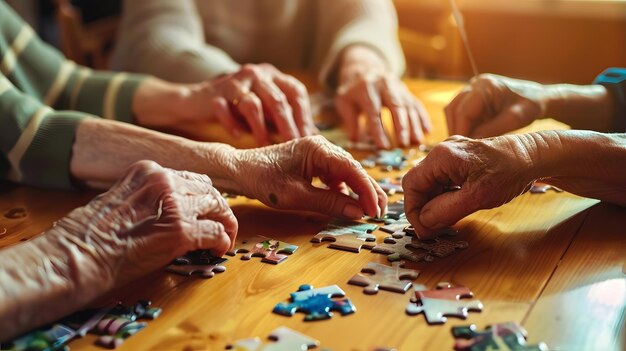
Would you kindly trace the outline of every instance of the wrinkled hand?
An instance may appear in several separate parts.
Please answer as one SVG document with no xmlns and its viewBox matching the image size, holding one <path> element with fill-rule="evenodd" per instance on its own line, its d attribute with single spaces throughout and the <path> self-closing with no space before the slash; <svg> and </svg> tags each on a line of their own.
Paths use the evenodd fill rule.
<svg viewBox="0 0 626 351">
<path fill-rule="evenodd" d="M 545 116 L 546 108 L 546 102 L 549 97 L 549 90 L 544 86 L 535 82 L 521 80 L 490 74 L 482 74 L 472 79 L 469 85 L 462 90 L 445 109 L 448 127 L 450 136 L 456 134 L 477 138 L 481 138 L 499 135 L 527 126 L 535 120 Z"/>
<path fill-rule="evenodd" d="M 534 149 L 527 135 L 508 135 L 489 139 L 475 140 L 458 136 L 454 136 L 434 147 L 424 160 L 409 171 L 403 178 L 403 184 L 406 216 L 409 221 L 416 229 L 416 233 L 423 238 L 433 237 L 437 230 L 451 225 L 475 211 L 497 207 L 506 203 L 529 189 L 534 179 L 533 169 Z M 448 191 L 459 185 L 459 190 Z"/>
<path fill-rule="evenodd" d="M 360 116 L 364 115 L 366 119 L 366 124 L 371 137 L 379 148 L 391 148 L 389 139 L 385 132 L 381 118 L 381 107 L 387 107 L 390 111 L 393 119 L 395 135 L 399 146 L 403 147 L 424 142 L 424 132 L 429 133 L 432 127 L 427 113 L 420 101 L 415 98 L 398 78 L 390 74 L 371 74 L 355 77 L 339 86 L 335 100 L 337 111 L 347 127 L 350 140 L 358 141 L 362 134 L 359 121 Z"/>
<path fill-rule="evenodd" d="M 312 211 L 339 217 L 354 219 L 360 218 L 365 214 L 376 217 L 386 210 L 387 202 L 386 195 L 379 186 L 351 156 L 344 150 L 332 144 L 319 135 L 295 140 L 286 143 L 255 149 L 237 151 L 235 168 L 240 175 L 238 185 L 244 195 L 258 199 L 268 206 L 281 209 Z M 326 184 L 327 189 L 315 188 L 311 183 L 313 177 L 318 177 Z M 346 195 L 346 185 L 358 195 L 358 200 Z"/>
<path fill-rule="evenodd" d="M 233 245 L 239 227 L 232 212 L 219 192 L 213 188 L 211 181 L 207 176 L 188 172 L 165 169 L 152 161 L 141 161 L 130 167 L 126 175 L 107 192 L 97 197 L 84 207 L 75 210 L 58 222 L 54 229 L 62 234 L 55 234 L 60 245 L 66 244 L 66 252 L 71 262 L 80 263 L 80 270 L 75 278 L 82 281 L 77 285 L 86 289 L 96 289 L 98 293 L 124 284 L 166 265 L 174 258 L 194 249 L 210 249 L 214 255 L 221 256 Z"/>
<path fill-rule="evenodd" d="M 210 118 L 220 122 L 235 138 L 244 132 L 251 131 L 256 141 L 261 145 L 267 145 L 271 144 L 268 126 L 275 126 L 280 136 L 285 140 L 316 134 L 317 130 L 313 122 L 308 94 L 304 85 L 294 77 L 283 73 L 270 64 L 246 64 L 236 73 L 226 74 L 207 82 L 199 84 L 197 88 L 193 90 L 191 94 L 198 98 L 198 104 L 207 105 L 199 110 L 211 111 Z"/>
</svg>

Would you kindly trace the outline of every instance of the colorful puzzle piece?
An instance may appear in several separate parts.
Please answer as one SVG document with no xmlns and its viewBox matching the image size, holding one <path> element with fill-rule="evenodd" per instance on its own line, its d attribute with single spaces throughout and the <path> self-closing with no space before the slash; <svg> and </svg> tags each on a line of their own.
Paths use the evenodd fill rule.
<svg viewBox="0 0 626 351">
<path fill-rule="evenodd" d="M 384 191 L 389 195 L 391 195 L 403 193 L 402 182 L 402 177 L 392 178 L 386 177 L 388 178 L 384 178 L 379 181 L 377 181 L 378 184 L 382 189 Z"/>
<path fill-rule="evenodd" d="M 372 273 L 372 275 L 355 274 L 347 283 L 365 287 L 363 291 L 367 294 L 376 294 L 381 289 L 404 294 L 412 285 L 412 280 L 418 279 L 419 271 L 411 269 L 405 269 L 400 267 L 404 264 L 400 262 L 393 262 L 391 267 L 378 263 L 370 262 L 360 271 L 366 273 Z"/>
<path fill-rule="evenodd" d="M 357 310 L 349 299 L 334 300 L 333 297 L 341 297 L 345 296 L 345 292 L 336 285 L 329 286 L 315 289 L 310 285 L 300 285 L 298 292 L 291 293 L 291 303 L 280 303 L 276 305 L 272 312 L 287 316 L 292 316 L 297 312 L 303 312 L 307 314 L 303 320 L 310 321 L 328 319 L 332 317 L 331 311 L 338 311 L 343 315 L 353 313 Z"/>
<path fill-rule="evenodd" d="M 44 328 L 24 335 L 13 341 L 8 343 L 0 343 L 0 350 L 5 351 L 69 351 L 69 348 L 65 344 L 76 336 L 76 331 L 65 325 L 57 323 L 48 328 Z"/>
<path fill-rule="evenodd" d="M 406 309 L 407 314 L 412 315 L 423 313 L 426 319 L 429 324 L 442 324 L 446 322 L 446 316 L 450 316 L 465 319 L 469 311 L 482 311 L 483 305 L 479 300 L 471 299 L 474 295 L 468 288 L 461 286 L 453 286 L 448 283 L 439 283 L 436 289 L 432 290 L 426 290 L 424 286 L 415 286 L 415 298 L 412 298 Z"/>
<path fill-rule="evenodd" d="M 344 250 L 359 253 L 362 247 L 370 249 L 376 246 L 376 237 L 370 233 L 379 227 L 374 224 L 351 221 L 333 221 L 322 231 L 314 236 L 310 242 L 319 243 L 325 241 L 333 242 L 327 247 L 331 248 Z"/>
<path fill-rule="evenodd" d="M 383 231 L 392 234 L 397 232 L 404 231 L 408 226 L 409 228 L 410 224 L 406 218 L 407 217 L 403 217 L 399 219 L 394 221 L 391 221 L 380 228 Z"/>
<path fill-rule="evenodd" d="M 197 251 L 192 251 L 183 256 L 176 258 L 170 265 L 166 267 L 166 271 L 182 275 L 189 276 L 196 274 L 204 278 L 212 278 L 215 274 L 215 272 L 220 273 L 224 272 L 227 269 L 221 264 L 226 263 L 227 259 L 214 257 L 210 254 L 208 250 L 195 250 Z"/>
<path fill-rule="evenodd" d="M 413 241 L 417 241 L 417 239 L 406 235 L 395 237 L 388 237 L 384 239 L 384 243 L 376 245 L 372 250 L 372 252 L 377 253 L 386 254 L 388 260 L 392 262 L 402 260 L 402 259 L 414 262 L 427 261 L 432 261 L 432 256 L 425 252 L 421 252 L 413 249 L 409 246 Z"/>
<path fill-rule="evenodd" d="M 563 190 L 555 186 L 548 184 L 540 182 L 534 182 L 531 187 L 529 191 L 531 193 L 536 194 L 540 194 L 545 193 L 549 190 L 552 190 L 556 192 L 563 192 Z"/>
<path fill-rule="evenodd" d="M 245 339 L 237 341 L 233 344 L 226 347 L 227 350 L 238 351 L 290 351 L 301 350 L 303 351 L 315 348 L 319 345 L 319 341 L 297 332 L 286 327 L 279 327 L 272 332 L 269 338 L 274 342 L 263 345 L 263 342 L 258 338 Z"/>
<path fill-rule="evenodd" d="M 392 150 L 382 150 L 378 151 L 376 155 L 373 155 L 361 161 L 361 162 L 364 167 L 371 168 L 375 167 L 376 165 L 381 166 L 383 170 L 399 170 L 403 168 L 406 164 L 406 157 L 401 149 L 396 149 Z"/>
<path fill-rule="evenodd" d="M 527 334 L 526 330 L 515 322 L 506 322 L 506 323 L 496 324 L 489 326 L 483 331 L 476 331 L 476 325 L 452 327 L 452 334 L 457 339 L 453 349 L 460 351 L 486 351 L 490 350 L 513 351 L 548 351 L 547 345 L 542 342 L 536 345 L 526 345 Z"/>
<path fill-rule="evenodd" d="M 150 307 L 151 303 L 148 301 L 138 301 L 135 305 L 130 307 L 119 304 L 113 309 L 107 313 L 94 328 L 95 333 L 100 335 L 96 342 L 98 345 L 112 349 L 119 346 L 129 337 L 135 334 L 146 327 L 148 323 L 142 322 L 137 322 L 138 319 L 156 319 L 163 311 L 159 308 Z"/>
<path fill-rule="evenodd" d="M 262 257 L 262 262 L 277 264 L 287 259 L 289 255 L 295 252 L 298 248 L 298 246 L 290 244 L 277 240 L 257 235 L 252 238 L 243 240 L 237 244 L 233 250 L 227 252 L 227 255 L 234 256 L 238 253 L 245 253 L 241 257 L 242 260 L 250 260 L 251 257 Z"/>
</svg>

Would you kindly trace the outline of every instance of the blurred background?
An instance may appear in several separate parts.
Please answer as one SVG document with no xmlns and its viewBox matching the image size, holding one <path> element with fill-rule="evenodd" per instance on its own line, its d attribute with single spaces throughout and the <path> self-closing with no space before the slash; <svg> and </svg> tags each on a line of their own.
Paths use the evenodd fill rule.
<svg viewBox="0 0 626 351">
<path fill-rule="evenodd" d="M 564 82 L 583 84 L 588 83 L 605 68 L 613 66 L 626 67 L 626 0 L 457 0 L 458 7 L 463 16 L 469 44 L 479 73 L 488 72 L 547 83 Z M 108 68 L 108 58 L 115 41 L 122 0 L 7 0 L 35 29 L 45 40 L 58 47 L 71 59 L 78 63 L 101 69 Z M 394 0 L 398 14 L 400 27 L 398 34 L 407 58 L 407 75 L 413 77 L 465 80 L 474 74 L 456 22 L 453 15 L 450 0 Z"/>
</svg>

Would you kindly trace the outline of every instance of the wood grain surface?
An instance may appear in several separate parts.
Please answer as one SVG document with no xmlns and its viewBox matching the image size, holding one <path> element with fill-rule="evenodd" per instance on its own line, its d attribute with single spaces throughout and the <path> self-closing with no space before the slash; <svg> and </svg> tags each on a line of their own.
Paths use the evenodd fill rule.
<svg viewBox="0 0 626 351">
<path fill-rule="evenodd" d="M 481 328 L 492 323 L 516 321 L 528 330 L 530 343 L 545 341 L 552 350 L 624 350 L 626 342 L 625 320 L 626 308 L 626 250 L 625 239 L 626 209 L 565 193 L 540 194 L 525 194 L 502 207 L 473 214 L 456 225 L 460 233 L 458 239 L 468 241 L 471 247 L 431 263 L 406 264 L 422 272 L 416 282 L 432 287 L 442 281 L 468 286 L 485 306 L 482 313 L 470 313 L 467 321 L 451 318 L 442 326 L 429 326 L 421 315 L 409 316 L 404 312 L 412 291 L 403 295 L 383 290 L 375 295 L 365 295 L 361 287 L 347 284 L 348 280 L 369 262 L 387 263 L 386 257 L 366 250 L 358 254 L 326 248 L 328 243 L 312 244 L 309 239 L 323 228 L 329 219 L 315 214 L 271 210 L 254 200 L 240 197 L 229 201 L 240 223 L 239 238 L 263 235 L 298 245 L 300 249 L 279 265 L 263 264 L 258 257 L 245 262 L 238 257 L 227 256 L 226 271 L 210 279 L 191 278 L 156 272 L 109 296 L 129 302 L 141 297 L 151 299 L 155 305 L 163 308 L 162 316 L 151 322 L 147 328 L 129 339 L 119 350 L 223 350 L 226 345 L 238 339 L 258 336 L 265 340 L 271 331 L 280 326 L 286 326 L 320 340 L 322 346 L 334 350 L 372 350 L 377 347 L 394 347 L 400 350 L 451 350 L 454 342 L 450 332 L 451 326 L 475 323 Z M 23 209 L 26 216 L 17 218 L 0 217 L 0 243 L 2 247 L 16 244 L 41 232 L 73 208 L 87 202 L 95 193 L 76 193 L 7 186 L 0 191 L 0 213 L 15 217 L 15 209 Z M 270 312 L 277 303 L 286 301 L 300 284 L 312 284 L 316 287 L 338 284 L 357 307 L 357 313 L 345 316 L 338 315 L 327 321 L 303 322 L 303 314 L 287 317 Z M 436 129 L 427 139 L 433 145 L 447 136 L 442 109 L 462 85 L 452 82 L 408 81 L 409 88 L 424 102 Z M 98 350 L 91 335 L 71 343 L 71 350 Z M 548 120 L 535 123 L 524 130 L 564 128 L 561 124 Z M 376 178 L 394 176 L 407 171 L 387 172 L 374 169 L 370 173 Z M 377 241 L 381 242 L 387 234 L 376 230 Z M 251 140 L 237 140 L 240 146 L 250 146 Z M 355 151 L 354 155 L 358 160 L 369 153 Z M 414 159 L 424 155 L 419 152 L 413 152 Z M 389 200 L 398 200 L 402 196 L 394 195 Z"/>
</svg>

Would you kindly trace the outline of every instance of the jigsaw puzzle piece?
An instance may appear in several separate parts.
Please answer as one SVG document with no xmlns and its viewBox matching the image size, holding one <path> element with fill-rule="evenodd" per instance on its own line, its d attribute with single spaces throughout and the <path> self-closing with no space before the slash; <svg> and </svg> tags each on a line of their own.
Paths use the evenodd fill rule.
<svg viewBox="0 0 626 351">
<path fill-rule="evenodd" d="M 188 276 L 194 275 L 198 275 L 204 278 L 212 278 L 216 273 L 223 273 L 227 268 L 221 265 L 226 262 L 228 259 L 213 257 L 205 250 L 197 250 L 189 253 L 174 260 L 170 265 L 165 268 L 167 272 Z"/>
<path fill-rule="evenodd" d="M 383 231 L 391 234 L 404 231 L 406 228 L 410 226 L 410 224 L 406 218 L 407 217 L 403 217 L 398 220 L 392 221 L 391 221 L 380 228 Z"/>
<path fill-rule="evenodd" d="M 448 283 L 439 283 L 436 289 L 426 291 L 424 286 L 415 286 L 415 296 L 407 306 L 406 310 L 407 314 L 412 315 L 423 313 L 426 319 L 429 324 L 441 324 L 445 323 L 448 317 L 455 317 L 463 319 L 467 318 L 468 311 L 474 311 L 478 312 L 482 311 L 483 305 L 479 300 L 471 299 L 474 295 L 468 288 L 460 286 L 453 286 Z"/>
<path fill-rule="evenodd" d="M 377 154 L 371 156 L 361 161 L 361 162 L 364 167 L 371 168 L 375 167 L 376 165 L 381 166 L 381 169 L 389 171 L 392 170 L 399 170 L 403 168 L 406 164 L 407 157 L 406 157 L 401 149 L 395 149 L 393 150 L 381 150 L 377 152 Z"/>
<path fill-rule="evenodd" d="M 454 241 L 447 238 L 457 235 L 457 232 L 452 228 L 445 229 L 445 230 L 438 234 L 436 238 L 427 240 L 423 240 L 417 239 L 414 228 L 410 226 L 401 231 L 399 231 L 392 234 L 393 238 L 399 238 L 403 235 L 414 237 L 416 239 L 411 241 L 408 246 L 416 249 L 420 249 L 428 252 L 429 256 L 428 261 L 433 261 L 436 257 L 443 258 L 449 256 L 457 250 L 469 248 L 469 243 L 465 241 Z"/>
<path fill-rule="evenodd" d="M 297 332 L 286 327 L 279 327 L 272 332 L 268 338 L 274 342 L 263 345 L 263 342 L 258 338 L 252 338 L 239 340 L 225 348 L 228 350 L 237 351 L 284 351 L 307 350 L 315 348 L 319 345 L 319 341 Z"/>
<path fill-rule="evenodd" d="M 548 351 L 547 345 L 542 342 L 536 345 L 527 345 L 526 341 L 527 337 L 527 333 L 525 329 L 516 323 L 512 322 L 506 322 L 489 326 L 483 331 L 476 331 L 476 325 L 452 327 L 452 333 L 456 340 L 454 347 L 455 351 L 479 351 L 498 350 L 521 351 Z"/>
<path fill-rule="evenodd" d="M 57 323 L 50 327 L 41 329 L 24 335 L 8 343 L 0 343 L 0 350 L 7 351 L 69 351 L 69 348 L 65 344 L 76 336 L 75 330 L 63 324 Z"/>
<path fill-rule="evenodd" d="M 280 303 L 276 305 L 273 311 L 275 313 L 287 316 L 292 316 L 297 312 L 303 312 L 307 314 L 304 319 L 306 321 L 329 319 L 333 315 L 331 311 L 337 311 L 344 315 L 353 313 L 357 310 L 349 299 L 336 300 L 332 297 L 341 297 L 345 296 L 345 292 L 336 285 L 315 289 L 310 285 L 300 285 L 298 292 L 291 293 L 291 303 Z"/>
<path fill-rule="evenodd" d="M 372 252 L 377 253 L 386 254 L 388 261 L 392 262 L 402 260 L 402 259 L 414 262 L 426 261 L 428 262 L 432 261 L 432 256 L 425 252 L 420 252 L 416 251 L 409 246 L 415 239 L 409 236 L 402 235 L 398 237 L 387 237 L 382 244 L 377 244 L 372 250 Z"/>
<path fill-rule="evenodd" d="M 326 228 L 311 239 L 311 242 L 320 243 L 324 241 L 328 241 L 333 242 L 327 247 L 354 252 L 360 252 L 361 248 L 366 248 L 370 249 L 376 246 L 375 241 L 376 237 L 370 233 L 378 228 L 378 225 L 353 221 L 336 220 L 328 224 Z"/>
<path fill-rule="evenodd" d="M 545 193 L 549 190 L 552 190 L 556 192 L 563 192 L 563 190 L 555 186 L 548 184 L 540 182 L 534 182 L 529 191 L 530 193 L 537 194 L 541 194 Z"/>
<path fill-rule="evenodd" d="M 96 343 L 101 346 L 112 349 L 118 347 L 129 337 L 144 329 L 148 323 L 136 321 L 139 319 L 156 319 L 163 311 L 159 308 L 150 307 L 151 303 L 148 301 L 140 301 L 136 304 L 129 307 L 119 304 L 103 317 L 95 327 L 94 330 L 99 336 Z"/>
<path fill-rule="evenodd" d="M 293 253 L 297 250 L 298 246 L 277 240 L 257 235 L 252 238 L 243 240 L 237 244 L 233 250 L 227 252 L 227 255 L 234 256 L 238 253 L 245 253 L 241 257 L 242 260 L 249 260 L 253 257 L 261 257 L 263 262 L 277 264 L 287 259 L 289 255 Z"/>
<path fill-rule="evenodd" d="M 370 261 L 360 272 L 368 273 L 372 273 L 372 275 L 355 274 L 347 283 L 364 287 L 365 294 L 374 294 L 378 293 L 379 289 L 386 290 L 403 294 L 412 286 L 412 280 L 418 279 L 419 271 L 411 269 L 407 269 L 401 268 L 403 262 L 393 262 L 391 267 Z"/>
</svg>

